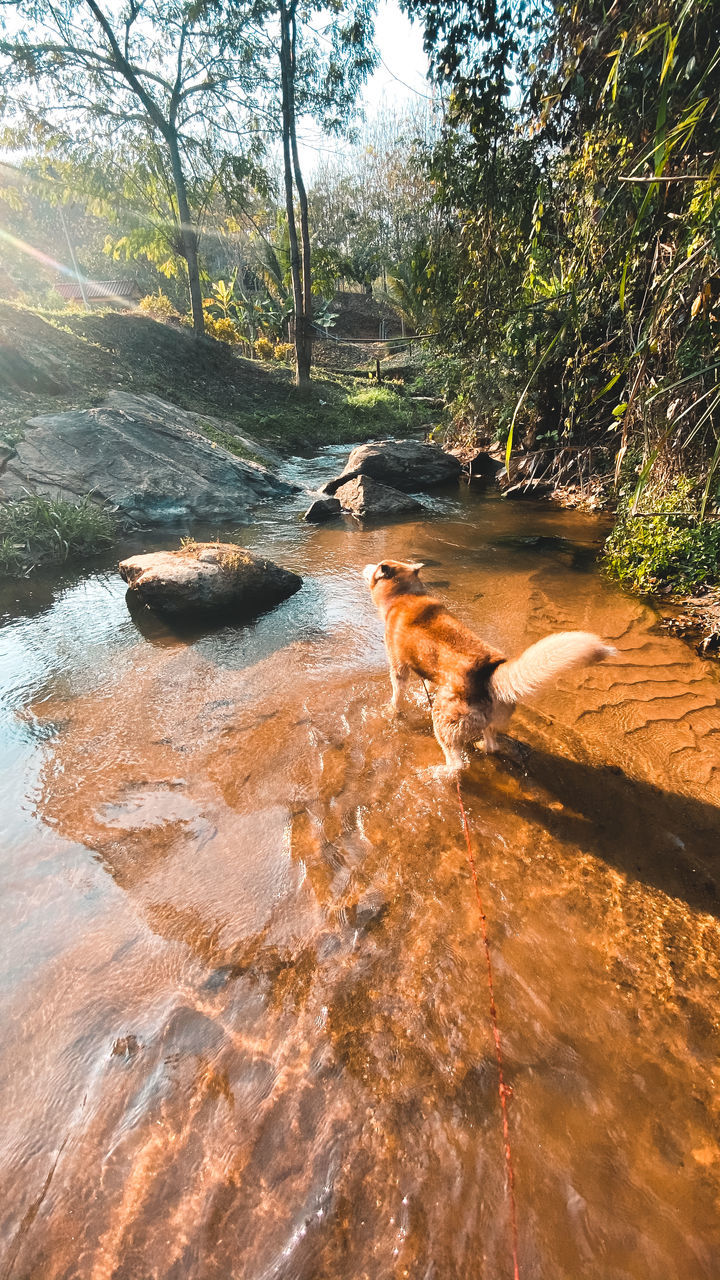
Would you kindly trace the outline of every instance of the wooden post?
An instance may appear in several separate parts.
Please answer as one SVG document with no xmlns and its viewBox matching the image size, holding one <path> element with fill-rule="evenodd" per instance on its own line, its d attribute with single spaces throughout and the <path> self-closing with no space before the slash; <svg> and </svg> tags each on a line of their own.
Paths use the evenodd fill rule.
<svg viewBox="0 0 720 1280">
<path fill-rule="evenodd" d="M 376 375 L 378 386 L 382 381 L 380 363 L 379 357 L 377 357 L 375 362 L 376 366 Z"/>
</svg>

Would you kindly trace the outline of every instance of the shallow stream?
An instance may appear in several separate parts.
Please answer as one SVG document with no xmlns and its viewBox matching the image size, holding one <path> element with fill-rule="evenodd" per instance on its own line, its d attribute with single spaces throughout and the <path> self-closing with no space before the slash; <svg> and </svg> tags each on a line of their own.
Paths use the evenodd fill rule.
<svg viewBox="0 0 720 1280">
<path fill-rule="evenodd" d="M 603 528 L 596 518 L 501 501 L 469 489 L 432 498 L 430 516 L 377 529 L 348 524 L 311 528 L 266 508 L 241 540 L 304 575 L 303 591 L 253 623 L 190 636 L 131 618 L 114 568 L 48 573 L 0 595 L 0 1019 L 0 1280 L 504 1280 L 512 1275 L 502 1134 L 484 955 L 455 793 L 442 776 L 421 687 L 409 721 L 391 723 L 381 629 L 359 571 L 384 556 L 426 561 L 425 578 L 490 642 L 512 655 L 549 630 L 595 629 L 621 651 L 608 665 L 570 675 L 515 716 L 511 733 L 523 743 L 523 764 L 478 755 L 463 784 L 488 923 L 506 1065 L 522 1280 L 702 1280 L 720 1276 L 719 1016 L 720 910 L 720 688 L 716 671 L 658 628 L 653 611 L 603 580 L 593 562 Z M 309 483 L 335 469 L 329 458 L 294 468 Z"/>
</svg>

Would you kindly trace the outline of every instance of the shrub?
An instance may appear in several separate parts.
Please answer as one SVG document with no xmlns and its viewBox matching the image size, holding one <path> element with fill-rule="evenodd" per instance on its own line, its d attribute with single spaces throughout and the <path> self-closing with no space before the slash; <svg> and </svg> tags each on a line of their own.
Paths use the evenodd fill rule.
<svg viewBox="0 0 720 1280">
<path fill-rule="evenodd" d="M 204 314 L 206 334 L 229 345 L 237 345 L 241 340 L 241 336 L 234 322 L 228 317 L 216 318 L 205 309 Z"/>
<path fill-rule="evenodd" d="M 282 342 L 277 342 L 274 347 L 273 354 L 274 358 L 280 361 L 288 362 L 292 357 L 294 351 L 294 347 L 292 343 Z"/>
<path fill-rule="evenodd" d="M 716 520 L 699 520 L 699 502 L 693 495 L 691 482 L 684 476 L 665 494 L 646 488 L 643 497 L 644 510 L 632 515 L 627 504 L 620 509 L 615 526 L 606 543 L 604 557 L 607 571 L 637 592 L 653 592 L 666 585 L 680 590 L 717 580 L 720 576 L 720 523 Z"/>
<path fill-rule="evenodd" d="M 259 336 L 254 343 L 254 348 L 256 356 L 262 360 L 269 360 L 273 358 L 275 346 L 274 342 L 269 338 L 265 336 Z"/>
<path fill-rule="evenodd" d="M 155 294 L 146 295 L 138 301 L 138 309 L 156 319 L 165 321 L 172 317 L 179 318 L 179 314 L 169 297 L 160 290 Z"/>
<path fill-rule="evenodd" d="M 115 522 L 112 515 L 86 498 L 76 504 L 62 499 L 49 499 L 36 495 L 30 495 L 25 499 L 0 505 L 0 572 L 10 575 L 22 573 L 40 563 L 61 562 L 76 553 L 90 553 L 110 544 L 115 536 Z"/>
</svg>

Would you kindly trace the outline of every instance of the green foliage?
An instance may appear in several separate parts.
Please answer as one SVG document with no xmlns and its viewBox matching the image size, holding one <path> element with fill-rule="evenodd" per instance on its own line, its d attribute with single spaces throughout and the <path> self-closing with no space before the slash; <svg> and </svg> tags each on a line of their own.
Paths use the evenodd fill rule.
<svg viewBox="0 0 720 1280">
<path fill-rule="evenodd" d="M 532 1 L 522 7 L 520 26 L 517 10 L 446 0 L 405 0 L 405 7 L 422 19 L 437 78 L 450 86 L 448 127 L 433 153 L 430 171 L 444 216 L 439 233 L 430 238 L 426 273 L 450 363 L 445 378 L 459 425 L 515 444 L 611 447 L 620 465 L 629 447 L 640 446 L 643 478 L 672 481 L 678 456 L 692 475 L 704 471 L 708 487 L 720 452 L 720 388 L 717 369 L 720 338 L 720 65 L 716 6 L 709 0 L 635 0 L 608 8 L 590 0 L 547 7 Z"/>
<path fill-rule="evenodd" d="M 683 477 L 671 487 L 661 490 L 649 486 L 645 491 L 643 508 L 633 514 L 630 502 L 626 499 L 620 509 L 615 527 L 606 544 L 605 563 L 609 573 L 634 590 L 641 592 L 653 592 L 666 585 L 679 589 L 688 589 L 710 581 L 716 581 L 720 575 L 720 521 L 700 519 L 698 498 L 693 493 L 691 482 Z"/>
<path fill-rule="evenodd" d="M 0 505 L 0 572 L 10 576 L 24 573 L 37 564 L 63 561 L 73 555 L 93 553 L 110 544 L 115 536 L 115 522 L 113 516 L 87 498 L 78 503 L 29 495 L 26 499 Z"/>
<path fill-rule="evenodd" d="M 204 423 L 201 428 L 203 435 L 213 443 L 218 445 L 244 460 L 263 464 L 263 459 L 246 446 L 235 434 L 217 427 L 209 423 Z M 182 545 L 194 543 L 194 539 L 182 539 Z"/>
<path fill-rule="evenodd" d="M 262 360 L 272 360 L 274 352 L 274 344 L 271 339 L 262 336 L 257 339 L 255 346 L 255 352 L 257 357 Z"/>
<path fill-rule="evenodd" d="M 204 308 L 205 331 L 208 336 L 230 345 L 235 345 L 241 342 L 241 335 L 235 322 L 228 317 L 221 316 L 217 318 Z"/>
<path fill-rule="evenodd" d="M 316 447 L 332 443 L 354 443 L 379 436 L 402 435 L 420 423 L 420 409 L 399 387 L 373 386 L 349 378 L 325 377 L 315 370 L 312 387 L 301 399 L 291 395 L 264 411 L 259 407 L 250 415 L 235 418 L 240 429 L 283 450 L 305 452 Z"/>
</svg>

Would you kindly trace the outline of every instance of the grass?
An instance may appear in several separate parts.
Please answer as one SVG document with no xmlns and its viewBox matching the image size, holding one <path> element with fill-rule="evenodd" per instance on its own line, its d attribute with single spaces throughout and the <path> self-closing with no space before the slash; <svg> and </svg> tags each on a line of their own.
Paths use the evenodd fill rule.
<svg viewBox="0 0 720 1280">
<path fill-rule="evenodd" d="M 17 576 L 40 564 L 61 563 L 76 553 L 92 554 L 111 544 L 115 537 L 116 527 L 113 516 L 86 498 L 75 504 L 63 499 L 54 500 L 30 494 L 26 499 L 0 505 L 0 575 Z"/>
<path fill-rule="evenodd" d="M 420 409 L 404 392 L 402 387 L 372 386 L 348 377 L 323 375 L 318 373 L 309 389 L 301 395 L 295 391 L 282 403 L 277 403 L 268 411 L 252 410 L 238 424 L 242 430 L 281 451 L 307 452 L 318 446 L 337 443 L 355 443 L 382 435 L 401 435 L 421 424 Z"/>
</svg>

